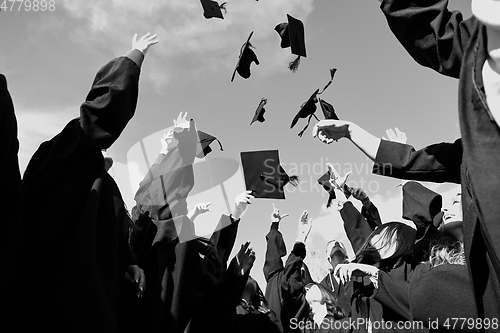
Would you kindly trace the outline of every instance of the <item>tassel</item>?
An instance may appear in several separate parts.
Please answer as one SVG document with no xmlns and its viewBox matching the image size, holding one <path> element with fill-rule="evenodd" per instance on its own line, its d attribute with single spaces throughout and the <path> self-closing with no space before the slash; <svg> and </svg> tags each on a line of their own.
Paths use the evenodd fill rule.
<svg viewBox="0 0 500 333">
<path fill-rule="evenodd" d="M 300 182 L 300 178 L 296 175 L 291 175 L 293 176 L 290 176 L 287 183 L 290 183 L 292 186 L 296 187 L 298 186 Z"/>
<path fill-rule="evenodd" d="M 300 63 L 300 54 L 296 59 L 289 63 L 288 69 L 289 68 L 294 74 L 297 71 Z"/>
<path fill-rule="evenodd" d="M 308 127 L 310 123 L 311 119 L 314 114 L 310 116 L 309 115 L 308 121 L 306 125 L 303 129 L 298 135 L 300 137 L 302 137 L 303 134 Z M 318 118 L 315 115 L 316 119 Z"/>
<path fill-rule="evenodd" d="M 224 14 L 227 14 L 227 10 L 226 8 L 227 2 L 223 2 L 219 7 L 223 12 L 224 10 Z"/>
<path fill-rule="evenodd" d="M 218 139 L 216 139 L 219 144 L 221 152 L 222 151 L 224 151 L 221 143 Z"/>
</svg>

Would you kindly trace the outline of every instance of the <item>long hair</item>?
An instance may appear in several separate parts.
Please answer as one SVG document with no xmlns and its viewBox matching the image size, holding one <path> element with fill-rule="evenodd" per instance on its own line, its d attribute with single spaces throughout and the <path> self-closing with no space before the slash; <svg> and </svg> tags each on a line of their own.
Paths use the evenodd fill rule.
<svg viewBox="0 0 500 333">
<path fill-rule="evenodd" d="M 327 309 L 328 314 L 336 319 L 341 319 L 347 317 L 343 310 L 338 304 L 338 299 L 332 292 L 327 289 L 322 285 L 314 282 L 305 285 L 304 289 L 306 292 L 314 286 L 316 286 L 320 289 L 321 297 L 320 304 L 325 304 Z"/>
<path fill-rule="evenodd" d="M 373 231 L 356 254 L 355 262 L 366 264 L 373 265 L 382 270 L 389 270 L 400 265 L 406 256 L 411 255 L 415 240 L 416 230 L 403 223 L 397 222 L 390 222 L 383 224 Z M 379 250 L 387 246 L 392 246 L 393 238 L 395 239 L 396 247 L 394 254 L 387 258 L 382 259 L 379 254 Z M 381 235 L 380 239 L 377 243 L 373 244 L 371 242 L 374 236 Z"/>
<path fill-rule="evenodd" d="M 430 247 L 429 261 L 432 268 L 445 264 L 453 264 L 466 265 L 465 256 L 463 243 L 457 240 L 451 236 L 444 235 L 436 239 L 431 242 Z"/>
</svg>

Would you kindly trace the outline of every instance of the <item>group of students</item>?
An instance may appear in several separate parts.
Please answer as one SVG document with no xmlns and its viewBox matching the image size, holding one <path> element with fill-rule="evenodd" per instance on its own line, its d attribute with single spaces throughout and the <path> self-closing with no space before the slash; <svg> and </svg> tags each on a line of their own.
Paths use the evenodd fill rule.
<svg viewBox="0 0 500 333">
<path fill-rule="evenodd" d="M 304 260 L 311 222 L 306 210 L 299 219 L 299 236 L 284 264 L 287 249 L 278 225 L 285 216 L 273 208 L 263 271 L 267 284 L 264 292 L 250 275 L 256 255 L 246 242 L 230 261 L 230 255 L 235 244 L 239 223 L 253 197 L 251 188 L 236 197 L 233 213 L 222 216 L 210 239 L 197 236 L 193 220 L 210 209 L 201 203 L 190 213 L 186 201 L 194 185 L 193 162 L 203 151 L 195 121 L 181 114 L 175 122 L 173 131 L 162 138 L 163 149 L 139 186 L 131 214 L 127 210 L 116 183 L 108 173 L 113 161 L 102 153 L 116 141 L 136 111 L 140 68 L 149 48 L 158 42 L 155 35 L 134 36 L 131 51 L 100 68 L 78 116 L 51 140 L 43 142 L 32 157 L 21 180 L 18 163 L 17 121 L 6 78 L 0 74 L 0 139 L 2 184 L 9 194 L 4 203 L 0 256 L 2 299 L 2 323 L 18 332 L 58 331 L 77 332 L 399 332 L 449 331 L 454 332 L 499 331 L 500 305 L 500 225 L 496 217 L 500 215 L 500 144 L 500 91 L 494 88 L 500 81 L 500 2 L 496 0 L 472 0 L 474 16 L 464 21 L 460 13 L 447 11 L 447 0 L 383 0 L 381 7 L 394 34 L 417 62 L 460 80 L 459 109 L 462 137 L 453 143 L 441 143 L 418 150 L 404 143 L 376 138 L 355 124 L 341 120 L 323 120 L 314 125 L 313 136 L 326 145 L 346 137 L 374 162 L 374 174 L 410 180 L 403 187 L 403 218 L 413 221 L 415 228 L 404 223 L 381 221 L 378 211 L 362 189 L 346 188 L 347 179 L 329 165 L 328 179 L 349 240 L 356 256 L 349 262 L 345 245 L 335 239 L 326 244 L 330 271 L 320 283 L 314 281 Z M 454 209 L 443 210 L 441 196 L 414 181 L 448 182 L 462 184 L 461 197 L 453 202 Z M 362 202 L 361 213 L 347 200 L 350 195 Z"/>
</svg>

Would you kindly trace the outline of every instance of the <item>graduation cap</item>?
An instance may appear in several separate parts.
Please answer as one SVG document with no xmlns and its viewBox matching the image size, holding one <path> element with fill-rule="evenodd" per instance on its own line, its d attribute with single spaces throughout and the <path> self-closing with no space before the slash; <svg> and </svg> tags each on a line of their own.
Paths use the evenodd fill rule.
<svg viewBox="0 0 500 333">
<path fill-rule="evenodd" d="M 256 198 L 262 198 L 285 199 L 284 190 L 284 186 L 289 183 L 294 186 L 298 186 L 299 180 L 299 176 L 288 176 L 284 169 L 280 165 L 278 150 L 269 150 L 265 151 L 259 151 L 241 152 L 241 160 L 245 181 L 246 189 L 252 191 L 252 195 Z"/>
<path fill-rule="evenodd" d="M 318 88 L 301 107 L 299 111 L 292 121 L 291 128 L 293 128 L 300 118 L 305 118 L 309 117 L 307 124 L 304 129 L 297 135 L 301 137 L 306 129 L 307 129 L 313 116 L 319 121 L 319 120 L 315 114 L 317 107 L 316 102 L 320 101 L 320 105 L 323 111 L 325 119 L 338 119 L 335 113 L 333 106 L 327 102 L 320 99 L 318 95 L 322 94 L 330 85 L 332 82 L 337 69 L 334 68 L 329 70 L 330 72 L 330 80 L 320 92 Z"/>
<path fill-rule="evenodd" d="M 333 107 L 333 106 L 324 100 L 318 97 L 319 102 L 324 115 L 325 119 L 330 119 L 339 120 L 338 116 L 337 116 Z"/>
<path fill-rule="evenodd" d="M 334 186 L 330 183 L 331 175 L 330 171 L 328 171 L 320 177 L 317 181 L 324 189 L 324 190 L 328 192 L 329 196 L 327 203 L 327 208 L 331 207 L 331 203 L 335 198 L 336 200 L 335 190 Z M 352 194 L 352 188 L 350 187 L 346 184 L 344 184 L 343 189 L 344 195 L 345 193 L 346 198 L 349 198 Z"/>
<path fill-rule="evenodd" d="M 298 56 L 295 60 L 289 63 L 289 68 L 292 72 L 296 72 L 300 63 L 300 57 L 306 57 L 305 37 L 305 33 L 304 24 L 299 20 L 287 14 L 288 23 L 281 23 L 276 26 L 274 30 L 280 35 L 281 39 L 281 48 L 286 48 L 291 47 L 291 53 Z"/>
<path fill-rule="evenodd" d="M 316 104 L 317 100 L 317 95 L 319 91 L 319 89 L 317 89 L 309 98 L 305 103 L 303 103 L 299 111 L 294 118 L 291 124 L 291 128 L 293 128 L 296 124 L 300 118 L 305 118 L 309 117 L 308 122 L 306 126 L 299 134 L 301 137 L 303 133 L 307 128 L 310 122 L 312 116 L 314 116 L 318 121 L 320 120 L 316 117 L 315 112 L 317 108 Z"/>
<path fill-rule="evenodd" d="M 254 32 L 252 31 L 249 36 L 246 42 L 241 47 L 239 56 L 238 61 L 232 75 L 231 82 L 233 82 L 236 71 L 243 78 L 248 79 L 251 74 L 250 70 L 250 66 L 254 61 L 258 66 L 260 63 L 256 55 L 252 49 L 253 46 L 251 45 L 250 40 Z"/>
<path fill-rule="evenodd" d="M 215 139 L 218 142 L 220 147 L 221 151 L 223 151 L 223 148 L 220 141 L 215 137 L 202 131 L 198 131 L 198 136 L 200 145 L 201 143 L 202 150 L 196 157 L 200 158 L 204 158 L 209 153 L 212 151 L 210 145 Z"/>
<path fill-rule="evenodd" d="M 224 19 L 223 14 L 222 16 L 222 12 L 223 10 L 225 15 L 227 13 L 226 6 L 227 2 L 223 2 L 223 3 L 219 5 L 219 3 L 215 1 L 207 0 L 200 0 L 204 10 L 204 14 L 203 14 L 206 19 L 217 18 Z"/>
<path fill-rule="evenodd" d="M 251 125 L 256 121 L 263 122 L 265 121 L 264 114 L 266 111 L 264 107 L 267 103 L 267 99 L 266 98 L 262 98 L 256 110 L 253 118 L 250 124 Z"/>
</svg>

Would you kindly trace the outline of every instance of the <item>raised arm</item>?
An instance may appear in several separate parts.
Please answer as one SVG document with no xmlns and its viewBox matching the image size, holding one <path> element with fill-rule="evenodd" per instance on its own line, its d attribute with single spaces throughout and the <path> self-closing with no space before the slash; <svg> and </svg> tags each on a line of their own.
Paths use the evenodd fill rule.
<svg viewBox="0 0 500 333">
<path fill-rule="evenodd" d="M 280 231 L 278 230 L 279 226 L 279 222 L 284 218 L 288 216 L 288 214 L 280 215 L 279 210 L 274 207 L 273 212 L 271 216 L 271 222 L 272 222 L 270 230 L 266 236 L 267 245 L 265 261 L 263 269 L 264 275 L 267 282 L 276 274 L 284 269 L 284 266 L 281 258 L 285 256 L 287 252 L 283 237 Z"/>
<path fill-rule="evenodd" d="M 138 41 L 133 40 L 133 49 L 125 56 L 114 59 L 102 67 L 96 75 L 90 91 L 80 109 L 80 125 L 86 137 L 89 141 L 91 145 L 101 149 L 107 149 L 116 141 L 128 122 L 134 115 L 138 97 L 138 86 L 140 71 L 140 67 L 145 54 L 150 45 L 157 44 L 156 35 L 150 37 L 148 33 Z"/>
<path fill-rule="evenodd" d="M 464 21 L 461 12 L 448 10 L 448 0 L 384 0 L 381 4 L 381 8 L 393 33 L 410 55 L 420 64 L 435 70 L 442 74 L 457 78 L 459 77 L 463 54 L 468 45 L 477 21 L 474 17 Z"/>
<path fill-rule="evenodd" d="M 401 179 L 437 182 L 445 182 L 460 183 L 462 156 L 463 152 L 461 138 L 452 143 L 441 143 L 432 145 L 417 151 L 411 146 L 399 142 L 382 140 L 372 135 L 357 125 L 349 121 L 331 120 L 322 120 L 314 126 L 313 137 L 317 137 L 322 143 L 329 144 L 342 138 L 347 138 L 351 141 L 368 157 L 375 162 L 373 173 Z"/>
</svg>

